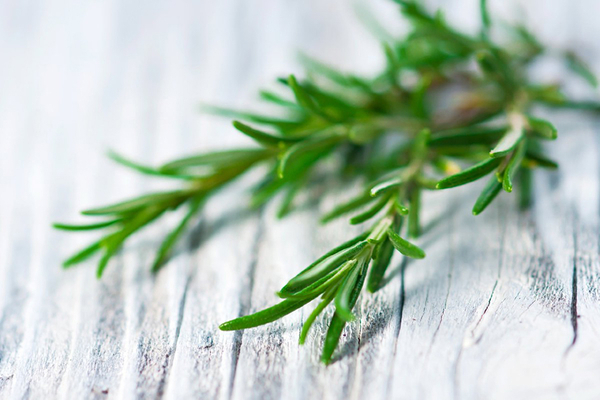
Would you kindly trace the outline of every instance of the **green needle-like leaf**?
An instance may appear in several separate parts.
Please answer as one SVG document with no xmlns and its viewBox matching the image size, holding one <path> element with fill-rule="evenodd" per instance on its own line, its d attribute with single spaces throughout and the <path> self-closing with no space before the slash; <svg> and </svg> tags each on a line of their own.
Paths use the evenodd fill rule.
<svg viewBox="0 0 600 400">
<path fill-rule="evenodd" d="M 429 141 L 429 146 L 434 147 L 463 146 L 484 145 L 488 145 L 500 139 L 507 130 L 506 127 L 493 128 L 483 127 L 475 127 L 471 128 L 463 128 L 436 132 Z"/>
<path fill-rule="evenodd" d="M 592 72 L 590 67 L 576 54 L 570 51 L 565 54 L 565 58 L 568 66 L 574 73 L 578 75 L 586 81 L 591 87 L 598 88 L 598 80 L 595 74 Z"/>
<path fill-rule="evenodd" d="M 163 170 L 157 169 L 140 164 L 127 159 L 120 155 L 112 151 L 109 152 L 109 157 L 113 160 L 119 164 L 143 174 L 168 178 L 181 179 L 185 180 L 189 180 L 199 178 L 194 175 L 179 174 L 171 172 L 167 170 Z"/>
<path fill-rule="evenodd" d="M 135 198 L 108 206 L 82 211 L 82 215 L 88 215 L 92 216 L 99 215 L 121 215 L 137 211 L 145 207 L 147 207 L 153 204 L 162 204 L 174 202 L 187 194 L 185 191 L 177 190 L 177 191 L 153 193 Z"/>
<path fill-rule="evenodd" d="M 497 176 L 492 176 L 477 199 L 472 211 L 473 215 L 477 215 L 481 213 L 493 200 L 498 194 L 502 188 L 502 183 L 498 181 Z"/>
<path fill-rule="evenodd" d="M 288 282 L 280 291 L 283 294 L 292 294 L 301 289 L 307 286 L 326 275 L 345 262 L 351 259 L 366 247 L 368 243 L 366 241 L 362 241 L 331 256 L 316 264 L 310 266 Z"/>
<path fill-rule="evenodd" d="M 520 166 L 525 154 L 526 148 L 526 141 L 522 141 L 517 147 L 508 164 L 505 171 L 503 176 L 503 180 L 502 184 L 505 191 L 512 192 L 513 184 L 513 178 L 516 172 Z"/>
<path fill-rule="evenodd" d="M 394 202 L 394 207 L 398 213 L 398 214 L 403 215 L 409 215 L 409 209 L 402 205 L 398 200 L 399 199 L 395 199 Z"/>
<path fill-rule="evenodd" d="M 515 128 L 510 130 L 504 135 L 496 146 L 490 152 L 490 156 L 496 158 L 505 156 L 513 150 L 521 140 L 523 137 L 523 132 L 522 128 Z"/>
<path fill-rule="evenodd" d="M 110 260 L 117 252 L 128 237 L 153 221 L 165 212 L 167 208 L 156 206 L 149 206 L 138 213 L 125 224 L 121 230 L 102 239 L 101 245 L 105 250 L 104 254 L 100 260 L 97 269 L 97 278 L 101 278 L 104 271 Z"/>
<path fill-rule="evenodd" d="M 488 11 L 487 4 L 487 0 L 480 0 L 480 9 L 481 19 L 483 27 L 482 31 L 486 33 L 489 31 L 491 24 L 491 20 Z"/>
<path fill-rule="evenodd" d="M 408 217 L 408 232 L 410 237 L 415 238 L 420 235 L 420 211 L 421 201 L 420 196 L 421 192 L 418 188 L 412 191 L 410 198 L 410 207 Z"/>
<path fill-rule="evenodd" d="M 331 362 L 332 356 L 336 348 L 346 322 L 342 317 L 340 317 L 336 311 L 332 319 L 326 335 L 321 358 L 322 363 L 328 364 Z M 348 308 L 352 309 L 355 305 L 363 285 L 366 274 L 362 273 L 359 277 L 350 296 L 348 303 Z"/>
<path fill-rule="evenodd" d="M 203 198 L 193 199 L 189 210 L 181 221 L 171 233 L 166 237 L 158 251 L 156 258 L 152 266 L 152 272 L 157 272 L 162 266 L 170 254 L 171 250 L 187 226 L 189 222 L 197 213 L 203 201 Z"/>
<path fill-rule="evenodd" d="M 337 287 L 338 286 L 333 286 L 325 292 L 322 298 L 322 300 L 317 306 L 311 313 L 304 323 L 302 327 L 301 333 L 299 339 L 299 344 L 302 345 L 304 344 L 307 336 L 311 327 L 316 319 L 331 302 L 334 299 Z"/>
<path fill-rule="evenodd" d="M 224 323 L 219 326 L 220 330 L 226 331 L 246 329 L 255 327 L 269 323 L 279 319 L 302 307 L 314 299 L 315 298 L 306 298 L 302 299 L 287 299 L 273 306 L 258 312 L 229 321 Z"/>
<path fill-rule="evenodd" d="M 330 118 L 323 112 L 315 101 L 310 95 L 297 81 L 294 75 L 290 75 L 287 82 L 292 90 L 299 105 L 305 109 L 315 114 L 325 118 L 326 119 Z"/>
<path fill-rule="evenodd" d="M 92 224 L 75 225 L 58 223 L 53 223 L 53 227 L 56 229 L 70 231 L 80 231 L 95 230 L 100 229 L 111 226 L 123 221 L 123 218 L 114 219 L 98 223 Z"/>
<path fill-rule="evenodd" d="M 234 119 L 233 124 L 234 128 L 255 140 L 258 143 L 267 147 L 280 148 L 282 145 L 294 143 L 298 142 L 300 139 L 291 138 L 287 137 L 278 137 L 274 135 L 258 130 L 247 125 Z"/>
<path fill-rule="evenodd" d="M 63 267 L 66 268 L 73 266 L 82 262 L 86 260 L 98 252 L 101 248 L 101 241 L 97 241 L 80 251 L 73 255 L 63 262 Z"/>
<path fill-rule="evenodd" d="M 390 240 L 393 246 L 401 253 L 411 258 L 420 259 L 425 258 L 425 253 L 422 249 L 415 245 L 409 242 L 402 238 L 396 233 L 392 230 L 390 228 L 387 232 Z"/>
<path fill-rule="evenodd" d="M 333 354 L 338 345 L 344 327 L 347 321 L 342 318 L 336 312 L 332 318 L 328 329 L 326 335 L 323 347 L 323 351 L 321 357 L 321 361 L 326 365 L 330 364 L 332 359 Z"/>
<path fill-rule="evenodd" d="M 360 244 L 366 239 L 370 232 L 366 232 L 338 246 L 326 253 L 311 264 L 293 278 L 290 282 L 306 273 L 322 263 L 326 260 L 330 261 L 329 258 L 343 251 L 354 247 L 358 244 Z M 281 289 L 279 293 L 286 295 L 291 295 L 295 293 L 303 288 L 307 286 L 305 282 L 298 285 L 291 284 L 289 283 Z"/>
<path fill-rule="evenodd" d="M 279 219 L 283 218 L 291 212 L 293 208 L 293 203 L 296 196 L 302 188 L 302 184 L 292 184 L 290 188 L 288 189 L 278 210 L 277 215 Z"/>
<path fill-rule="evenodd" d="M 474 181 L 488 174 L 498 167 L 503 160 L 499 158 L 489 158 L 461 172 L 443 179 L 435 186 L 439 189 L 445 189 L 463 185 Z"/>
<path fill-rule="evenodd" d="M 335 135 L 320 135 L 322 136 L 307 139 L 290 146 L 282 156 L 278 165 L 277 173 L 280 178 L 284 178 L 287 174 L 287 172 L 290 168 L 288 166 L 294 158 L 307 153 L 321 150 L 334 145 L 339 142 L 339 138 Z"/>
<path fill-rule="evenodd" d="M 349 213 L 373 201 L 374 200 L 370 195 L 366 194 L 362 194 L 346 202 L 339 205 L 333 209 L 329 212 L 322 216 L 321 221 L 322 223 L 326 223 L 332 220 Z"/>
<path fill-rule="evenodd" d="M 336 286 L 347 274 L 349 270 L 353 268 L 357 261 L 354 259 L 345 262 L 309 285 L 304 287 L 303 288 L 292 293 L 288 290 L 284 292 L 279 292 L 278 295 L 283 298 L 303 298 L 310 297 L 314 295 L 318 295 L 322 293 L 332 286 Z"/>
<path fill-rule="evenodd" d="M 528 117 L 528 123 L 532 133 L 539 137 L 544 139 L 553 140 L 557 138 L 557 129 L 549 122 L 545 120 L 539 119 L 532 117 Z"/>
<path fill-rule="evenodd" d="M 537 152 L 531 149 L 527 149 L 525 156 L 526 160 L 533 166 L 538 166 L 544 168 L 556 170 L 559 166 L 557 162 L 548 158 L 544 155 Z"/>
<path fill-rule="evenodd" d="M 353 321 L 355 317 L 352 312 L 353 303 L 351 304 L 352 297 L 358 282 L 364 281 L 364 276 L 370 259 L 363 257 L 359 262 L 347 276 L 343 283 L 341 285 L 337 293 L 335 298 L 336 314 L 346 321 L 348 322 Z"/>
<path fill-rule="evenodd" d="M 390 196 L 386 196 L 380 198 L 374 205 L 362 213 L 355 216 L 350 219 L 350 223 L 353 225 L 362 223 L 372 218 L 380 212 L 385 206 L 389 201 Z"/>
<path fill-rule="evenodd" d="M 192 167 L 207 166 L 216 169 L 221 169 L 233 165 L 246 164 L 255 162 L 266 158 L 274 154 L 272 149 L 238 149 L 234 150 L 227 150 L 208 153 L 182 158 L 168 163 L 159 168 L 160 171 L 177 171 Z"/>
<path fill-rule="evenodd" d="M 261 98 L 266 101 L 270 102 L 283 107 L 287 107 L 295 109 L 298 109 L 298 105 L 292 101 L 289 100 L 279 95 L 269 91 L 261 90 L 259 93 Z"/>
<path fill-rule="evenodd" d="M 404 183 L 404 179 L 401 177 L 396 177 L 384 181 L 373 186 L 370 190 L 370 196 L 375 197 L 385 191 L 398 187 Z"/>
<path fill-rule="evenodd" d="M 379 246 L 381 246 L 370 270 L 367 282 L 367 290 L 372 293 L 376 292 L 381 287 L 381 283 L 384 277 L 393 255 L 394 248 L 390 240 L 386 240 Z"/>
<path fill-rule="evenodd" d="M 530 206 L 532 197 L 532 170 L 528 168 L 523 168 L 520 170 L 519 181 L 520 186 L 519 197 L 519 207 L 522 209 L 528 208 Z"/>
</svg>

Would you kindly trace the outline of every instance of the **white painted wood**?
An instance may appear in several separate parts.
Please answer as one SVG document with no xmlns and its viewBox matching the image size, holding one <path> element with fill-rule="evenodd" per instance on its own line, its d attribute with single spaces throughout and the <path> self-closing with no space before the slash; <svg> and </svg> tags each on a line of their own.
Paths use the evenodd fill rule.
<svg viewBox="0 0 600 400">
<path fill-rule="evenodd" d="M 346 68 L 367 72 L 382 62 L 376 42 L 355 21 L 351 5 L 342 0 L 279 1 L 257 0 L 186 1 L 17 2 L 0 0 L 0 283 L 0 399 L 46 398 L 359 399 L 594 399 L 600 391 L 599 233 L 600 225 L 600 144 L 598 119 L 567 113 L 551 115 L 562 133 L 557 143 L 550 146 L 562 169 L 557 173 L 537 172 L 535 207 L 524 213 L 517 211 L 514 197 L 506 196 L 477 219 L 469 213 L 478 186 L 426 195 L 425 234 L 419 241 L 429 253 L 424 261 L 406 263 L 397 256 L 387 286 L 375 295 L 362 295 L 357 306 L 358 322 L 346 326 L 335 364 L 325 368 L 318 362 L 327 320 L 317 320 L 304 347 L 297 346 L 300 327 L 312 306 L 265 327 L 235 333 L 218 331 L 219 322 L 276 303 L 275 291 L 295 272 L 350 234 L 344 221 L 320 228 L 316 216 L 339 200 L 331 195 L 279 222 L 274 218 L 275 203 L 257 212 L 244 211 L 245 188 L 254 180 L 252 176 L 218 195 L 207 206 L 169 264 L 155 278 L 147 271 L 158 241 L 176 219 L 168 218 L 131 241 L 98 282 L 91 263 L 68 271 L 58 268 L 63 257 L 90 238 L 51 231 L 51 221 L 74 219 L 78 210 L 164 186 L 164 182 L 143 178 L 108 163 L 102 152 L 109 147 L 145 162 L 156 163 L 184 153 L 246 143 L 226 122 L 196 114 L 197 103 L 206 102 L 253 108 L 257 86 L 269 84 L 273 76 L 300 71 L 293 58 L 297 48 Z M 597 61 L 598 3 L 590 0 L 517 2 L 543 37 L 560 47 L 576 45 Z M 435 2 L 450 7 L 449 16 L 472 28 L 476 1 Z M 395 7 L 384 3 L 367 5 L 393 26 Z M 515 2 L 492 2 L 492 7 L 511 18 Z"/>
</svg>

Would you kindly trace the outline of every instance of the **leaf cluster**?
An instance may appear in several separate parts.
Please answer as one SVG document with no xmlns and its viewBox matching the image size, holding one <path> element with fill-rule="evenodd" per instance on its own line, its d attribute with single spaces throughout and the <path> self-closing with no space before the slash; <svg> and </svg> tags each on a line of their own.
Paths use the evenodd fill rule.
<svg viewBox="0 0 600 400">
<path fill-rule="evenodd" d="M 297 195 L 315 185 L 320 172 L 337 188 L 346 181 L 361 188 L 358 194 L 323 215 L 322 223 L 350 215 L 349 224 L 365 226 L 363 233 L 329 251 L 288 281 L 278 292 L 281 302 L 269 308 L 222 324 L 222 330 L 246 329 L 270 323 L 318 299 L 317 305 L 305 321 L 299 338 L 302 344 L 318 316 L 332 303 L 334 310 L 323 345 L 322 362 L 330 363 L 345 325 L 355 319 L 353 309 L 364 286 L 370 292 L 378 291 L 395 252 L 413 259 L 425 258 L 425 251 L 407 239 L 420 236 L 419 218 L 423 191 L 452 188 L 480 180 L 487 180 L 472 209 L 477 216 L 501 193 L 520 187 L 520 205 L 527 206 L 531 200 L 531 171 L 537 167 L 555 169 L 558 165 L 544 153 L 544 144 L 557 138 L 557 131 L 551 123 L 531 113 L 535 106 L 600 110 L 598 103 L 572 101 L 555 83 L 535 84 L 529 78 L 529 66 L 540 57 L 553 55 L 523 25 L 509 28 L 507 43 L 495 39 L 497 33 L 485 0 L 480 1 L 481 31 L 470 35 L 448 24 L 441 12 L 431 13 L 416 1 L 394 0 L 412 28 L 407 35 L 381 44 L 386 61 L 381 71 L 370 78 L 345 73 L 303 55 L 308 77 L 301 80 L 292 75 L 277 80 L 278 89 L 259 92 L 262 100 L 280 109 L 276 116 L 205 106 L 205 111 L 235 119 L 232 126 L 257 144 L 253 147 L 199 154 L 175 160 L 156 168 L 140 165 L 113 153 L 114 160 L 141 173 L 182 182 L 182 189 L 149 194 L 82 213 L 102 221 L 84 225 L 54 224 L 62 230 L 92 230 L 104 232 L 102 238 L 65 261 L 65 267 L 77 264 L 100 252 L 98 277 L 128 238 L 166 213 L 186 206 L 186 212 L 161 245 L 152 268 L 155 272 L 166 262 L 173 247 L 210 196 L 257 165 L 267 166 L 263 180 L 252 189 L 251 206 L 258 207 L 278 196 L 281 200 L 278 216 L 283 217 L 297 206 Z M 598 81 L 587 65 L 573 52 L 559 52 L 559 56 L 576 75 L 595 87 Z"/>
</svg>

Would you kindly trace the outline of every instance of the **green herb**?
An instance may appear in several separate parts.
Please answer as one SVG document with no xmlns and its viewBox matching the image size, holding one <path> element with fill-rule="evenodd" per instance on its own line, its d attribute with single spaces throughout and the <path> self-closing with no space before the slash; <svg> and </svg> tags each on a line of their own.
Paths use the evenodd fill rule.
<svg viewBox="0 0 600 400">
<path fill-rule="evenodd" d="M 494 40 L 494 25 L 485 0 L 480 0 L 482 30 L 473 37 L 450 26 L 440 13 L 433 14 L 414 1 L 394 0 L 411 26 L 410 32 L 399 40 L 386 39 L 382 46 L 386 62 L 380 73 L 368 78 L 345 73 L 303 56 L 310 79 L 280 78 L 281 92 L 261 91 L 261 99 L 281 109 L 281 114 L 275 117 L 212 107 L 205 110 L 235 119 L 233 128 L 257 142 L 254 147 L 192 155 L 155 167 L 143 166 L 112 153 L 113 160 L 138 172 L 180 182 L 180 190 L 152 193 L 81 213 L 102 220 L 82 225 L 55 224 L 55 228 L 69 231 L 94 230 L 104 232 L 101 238 L 65 261 L 65 267 L 80 263 L 99 252 L 98 277 L 129 237 L 168 212 L 187 207 L 181 220 L 166 237 L 158 252 L 151 271 L 159 271 L 177 242 L 211 195 L 258 165 L 266 165 L 269 171 L 252 193 L 251 204 L 258 207 L 280 194 L 283 200 L 278 216 L 288 215 L 297 204 L 297 194 L 318 184 L 317 170 L 329 180 L 362 186 L 358 194 L 323 215 L 322 222 L 350 215 L 350 224 L 365 224 L 364 233 L 331 250 L 293 277 L 277 294 L 284 300 L 268 309 L 221 324 L 221 330 L 245 329 L 269 323 L 321 298 L 301 329 L 300 342 L 304 344 L 312 324 L 331 303 L 335 309 L 324 342 L 322 362 L 330 363 L 345 325 L 355 319 L 353 309 L 365 283 L 369 293 L 379 289 L 395 252 L 417 260 L 425 257 L 425 252 L 405 237 L 418 238 L 421 197 L 424 190 L 451 188 L 480 180 L 487 181 L 472 210 L 478 215 L 502 192 L 511 192 L 517 182 L 522 207 L 531 203 L 532 168 L 556 168 L 557 164 L 545 155 L 542 142 L 555 139 L 558 133 L 551 123 L 529 113 L 536 106 L 600 110 L 600 103 L 569 100 L 555 84 L 534 84 L 527 79 L 529 65 L 538 58 L 549 53 L 524 26 L 513 27 L 508 44 Z M 573 72 L 595 87 L 598 82 L 586 64 L 572 52 L 560 54 Z M 451 90 L 461 94 L 451 101 L 436 101 Z"/>
</svg>

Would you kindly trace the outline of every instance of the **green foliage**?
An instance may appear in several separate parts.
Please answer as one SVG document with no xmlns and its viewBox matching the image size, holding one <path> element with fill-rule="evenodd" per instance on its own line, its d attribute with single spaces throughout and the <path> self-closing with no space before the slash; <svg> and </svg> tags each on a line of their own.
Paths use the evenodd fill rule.
<svg viewBox="0 0 600 400">
<path fill-rule="evenodd" d="M 246 329 L 270 323 L 321 297 L 320 301 L 304 323 L 299 342 L 304 343 L 311 327 L 331 303 L 335 309 L 324 341 L 322 361 L 330 364 L 346 323 L 355 319 L 354 307 L 365 283 L 370 293 L 379 290 L 394 254 L 422 260 L 426 253 L 404 237 L 419 237 L 421 200 L 424 190 L 451 188 L 485 179 L 486 183 L 472 210 L 477 216 L 503 191 L 511 192 L 516 185 L 521 190 L 520 205 L 527 206 L 532 200 L 532 168 L 557 168 L 557 164 L 545 155 L 541 142 L 557 138 L 557 129 L 548 121 L 529 114 L 535 105 L 600 111 L 600 103 L 570 101 L 556 84 L 534 84 L 527 79 L 530 64 L 543 54 L 550 54 L 522 25 L 512 28 L 509 43 L 493 41 L 494 25 L 485 0 L 480 0 L 481 32 L 470 36 L 449 25 L 440 13 L 431 13 L 418 3 L 407 0 L 394 0 L 412 28 L 404 37 L 381 44 L 386 61 L 379 73 L 371 77 L 358 77 L 303 56 L 308 78 L 287 77 L 278 79 L 281 91 L 260 91 L 260 98 L 281 111 L 276 117 L 215 107 L 204 107 L 205 111 L 235 119 L 233 128 L 255 141 L 254 147 L 190 155 L 156 167 L 144 166 L 113 153 L 111 157 L 118 163 L 137 172 L 180 182 L 182 187 L 172 191 L 152 193 L 105 206 L 83 211 L 83 215 L 104 220 L 82 225 L 54 224 L 55 228 L 70 231 L 102 231 L 101 238 L 63 262 L 67 268 L 100 253 L 98 277 L 128 238 L 170 211 L 188 208 L 160 246 L 151 271 L 158 271 L 211 195 L 258 165 L 266 165 L 268 171 L 261 183 L 252 190 L 251 206 L 261 206 L 281 193 L 282 201 L 278 214 L 281 218 L 294 210 L 298 193 L 309 191 L 325 175 L 330 191 L 348 190 L 347 182 L 360 186 L 359 192 L 323 215 L 323 223 L 351 214 L 350 224 L 365 224 L 364 233 L 327 252 L 287 282 L 278 293 L 282 302 L 269 308 L 222 324 L 221 330 Z M 586 64 L 571 51 L 560 55 L 573 72 L 595 87 L 598 81 Z M 450 103 L 437 101 L 452 89 L 462 94 Z"/>
</svg>

